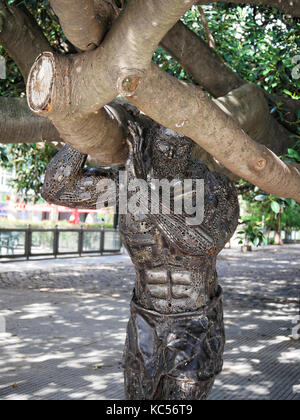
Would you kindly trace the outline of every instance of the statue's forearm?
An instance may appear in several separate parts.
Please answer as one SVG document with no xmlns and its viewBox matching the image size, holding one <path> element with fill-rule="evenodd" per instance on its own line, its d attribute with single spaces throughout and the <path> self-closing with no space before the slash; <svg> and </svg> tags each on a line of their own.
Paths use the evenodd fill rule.
<svg viewBox="0 0 300 420">
<path fill-rule="evenodd" d="M 64 146 L 54 157 L 49 164 L 46 171 L 44 183 L 41 194 L 44 199 L 51 203 L 64 205 L 65 203 L 60 202 L 60 196 L 62 191 L 71 190 L 81 175 L 83 170 L 83 166 L 86 160 L 86 156 L 80 153 L 68 146 Z"/>
<path fill-rule="evenodd" d="M 68 146 L 65 146 L 53 159 L 50 163 L 45 176 L 45 180 L 42 192 L 42 197 L 49 202 L 59 205 L 63 205 L 72 208 L 82 208 L 93 209 L 100 208 L 102 202 L 106 204 L 105 198 L 111 190 L 110 180 L 113 176 L 113 171 L 100 168 L 83 168 L 87 156 L 76 151 Z M 109 200 L 109 204 L 114 205 L 113 200 Z"/>
</svg>

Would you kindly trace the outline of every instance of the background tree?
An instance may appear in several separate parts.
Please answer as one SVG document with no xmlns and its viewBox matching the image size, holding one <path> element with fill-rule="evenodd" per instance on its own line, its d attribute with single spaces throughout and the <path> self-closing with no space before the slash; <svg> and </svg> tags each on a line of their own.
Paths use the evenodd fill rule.
<svg viewBox="0 0 300 420">
<path fill-rule="evenodd" d="M 271 232 L 275 232 L 275 237 L 271 240 L 276 245 L 282 245 L 283 241 L 282 232 L 285 231 L 285 239 L 289 239 L 293 230 L 300 230 L 300 206 L 292 199 L 280 198 L 262 191 L 259 188 L 241 180 L 237 184 L 243 200 L 242 208 L 245 215 L 242 219 L 241 225 L 243 230 L 239 231 L 240 238 L 242 243 L 251 244 L 258 246 L 268 242 L 267 235 Z M 286 154 L 281 157 L 286 162 L 300 164 L 300 143 L 298 139 L 292 148 L 289 148 Z"/>
<path fill-rule="evenodd" d="M 299 128 L 299 80 L 292 78 L 293 57 L 298 54 L 300 1 L 252 0 L 250 5 L 246 2 L 234 2 L 158 1 L 76 0 L 71 3 L 67 0 L 17 2 L 0 0 L 0 43 L 8 56 L 8 80 L 2 82 L 0 104 L 1 142 L 10 143 L 64 140 L 79 150 L 87 152 L 102 164 L 122 163 L 127 155 L 123 129 L 126 111 L 117 104 L 104 107 L 119 94 L 157 121 L 192 138 L 196 142 L 195 155 L 208 163 L 211 168 L 228 174 L 233 178 L 243 178 L 273 194 L 300 200 L 299 171 L 291 164 L 280 161 L 274 154 L 282 155 L 294 145 Z M 17 67 L 26 81 L 35 58 L 45 51 L 55 54 L 44 54 L 36 64 L 29 80 L 29 102 L 35 113 L 31 113 L 26 105 L 24 84 Z M 50 77 L 41 88 L 40 82 L 45 80 L 45 69 L 49 69 Z M 188 83 L 179 83 L 164 71 Z"/>
</svg>

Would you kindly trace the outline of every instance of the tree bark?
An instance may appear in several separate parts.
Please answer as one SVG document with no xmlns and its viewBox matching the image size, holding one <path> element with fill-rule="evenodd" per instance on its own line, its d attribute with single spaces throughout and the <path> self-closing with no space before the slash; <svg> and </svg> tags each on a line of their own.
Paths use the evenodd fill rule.
<svg viewBox="0 0 300 420">
<path fill-rule="evenodd" d="M 245 179 L 267 192 L 283 197 L 292 198 L 300 203 L 300 173 L 299 169 L 287 163 L 282 162 L 277 156 L 264 146 L 260 145 L 252 140 L 235 122 L 232 118 L 227 115 L 215 104 L 197 87 L 188 85 L 179 81 L 152 65 L 149 71 L 139 87 L 135 90 L 135 95 L 129 98 L 131 102 L 146 114 L 163 125 L 191 138 L 232 172 Z"/>
<path fill-rule="evenodd" d="M 270 149 L 277 155 L 282 155 L 286 152 L 288 148 L 293 146 L 294 140 L 291 133 L 278 123 L 270 114 L 268 104 L 263 91 L 254 84 L 247 83 L 229 93 L 226 96 L 213 100 L 223 111 L 237 121 L 240 127 L 254 140 Z"/>
<path fill-rule="evenodd" d="M 128 151 L 124 145 L 124 134 L 121 124 L 117 124 L 118 117 L 112 119 L 102 108 L 118 94 L 129 95 L 133 92 L 151 63 L 151 59 L 159 41 L 181 16 L 193 4 L 193 0 L 166 0 L 163 4 L 157 0 L 153 0 L 143 3 L 138 0 L 132 0 L 118 22 L 109 33 L 101 46 L 96 50 L 71 57 L 59 57 L 47 52 L 39 57 L 32 69 L 27 88 L 29 105 L 34 112 L 48 117 L 55 125 L 66 142 L 81 151 L 89 153 L 98 160 L 108 164 L 124 162 Z M 172 13 L 168 12 L 172 5 Z"/>
<path fill-rule="evenodd" d="M 106 22 L 96 18 L 95 9 L 93 0 L 72 0 L 72 5 L 70 8 L 70 0 L 50 0 L 50 4 L 54 11 L 59 17 L 62 28 L 66 36 L 71 43 L 81 51 L 87 51 L 92 50 L 99 46 L 107 30 Z"/>
<path fill-rule="evenodd" d="M 10 143 L 37 142 L 47 140 L 48 142 L 61 141 L 60 135 L 55 127 L 51 123 L 49 120 L 38 116 L 34 114 L 29 110 L 26 99 L 0 97 L 0 142 L 5 144 Z"/>
<path fill-rule="evenodd" d="M 186 26 L 182 22 L 178 22 L 168 33 L 163 39 L 160 44 L 186 69 L 201 86 L 216 98 L 225 96 L 230 92 L 240 87 L 247 85 L 247 83 L 225 65 L 218 54 L 205 42 Z M 260 115 L 257 111 L 262 108 L 269 114 L 265 99 L 272 101 L 272 108 L 276 102 L 283 102 L 284 113 L 290 122 L 297 121 L 297 114 L 296 110 L 300 108 L 300 101 L 295 101 L 290 99 L 269 94 L 263 90 L 260 91 L 265 95 L 259 94 L 258 97 L 261 102 L 249 103 L 248 111 L 252 113 L 257 113 L 258 118 L 255 125 L 259 135 L 255 136 L 253 132 L 248 134 L 256 141 L 269 147 L 276 153 L 281 154 L 293 145 L 292 133 L 270 115 Z M 249 117 L 249 125 L 254 121 Z M 243 121 L 248 117 L 245 113 Z M 252 109 L 255 104 L 258 108 Z M 256 86 L 257 94 L 259 90 Z"/>
</svg>

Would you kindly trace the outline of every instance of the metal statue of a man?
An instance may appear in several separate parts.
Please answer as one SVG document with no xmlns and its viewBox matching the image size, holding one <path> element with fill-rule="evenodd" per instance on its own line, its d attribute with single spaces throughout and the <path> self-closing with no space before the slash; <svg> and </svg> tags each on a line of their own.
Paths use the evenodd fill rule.
<svg viewBox="0 0 300 420">
<path fill-rule="evenodd" d="M 202 163 L 191 158 L 193 144 L 191 140 L 159 125 L 145 116 L 137 116 L 128 123 L 128 140 L 130 151 L 125 167 L 128 182 L 141 179 L 151 193 L 140 197 L 137 204 L 141 211 L 121 214 L 119 224 L 122 238 L 136 270 L 136 282 L 131 305 L 131 317 L 129 321 L 123 361 L 125 373 L 125 392 L 128 400 L 205 400 L 211 390 L 216 376 L 222 370 L 225 339 L 223 319 L 222 290 L 218 283 L 216 268 L 216 257 L 234 233 L 238 223 L 239 207 L 235 186 L 225 177 L 211 171 Z M 114 191 L 120 192 L 124 185 L 120 185 L 119 168 L 84 168 L 86 156 L 66 146 L 54 158 L 48 168 L 43 189 L 43 197 L 50 202 L 76 208 L 99 208 L 99 203 L 110 204 Z M 184 198 L 185 193 L 175 193 L 178 183 L 182 186 L 185 180 L 194 180 L 188 194 L 195 205 L 196 199 L 195 180 L 204 180 L 203 199 L 204 213 L 200 224 L 187 224 L 187 219 L 192 215 L 175 211 L 178 200 Z M 161 200 L 162 192 L 152 180 L 166 180 L 172 183 L 171 198 L 167 203 L 162 202 L 159 212 L 150 211 L 154 200 Z M 136 190 L 131 189 L 126 192 L 128 201 L 136 199 Z M 110 185 L 107 180 L 116 181 Z"/>
</svg>

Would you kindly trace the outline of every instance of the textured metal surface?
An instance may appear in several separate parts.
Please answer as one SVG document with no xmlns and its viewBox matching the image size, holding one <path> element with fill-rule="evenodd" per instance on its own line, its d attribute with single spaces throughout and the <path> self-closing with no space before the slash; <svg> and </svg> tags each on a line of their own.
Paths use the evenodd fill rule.
<svg viewBox="0 0 300 420">
<path fill-rule="evenodd" d="M 223 314 L 220 294 L 207 308 L 192 313 L 161 315 L 156 312 L 143 309 L 132 302 L 131 307 L 131 318 L 129 322 L 124 365 L 126 370 L 125 383 L 126 397 L 136 400 L 152 399 L 186 399 L 190 400 L 197 399 L 201 400 L 206 399 L 213 385 L 215 376 L 222 371 L 224 345 L 225 339 L 224 335 Z"/>
<path fill-rule="evenodd" d="M 140 213 L 120 214 L 120 230 L 124 243 L 135 266 L 137 274 L 130 320 L 124 355 L 124 362 L 126 395 L 128 399 L 205 399 L 212 386 L 215 376 L 220 373 L 222 366 L 222 357 L 225 341 L 222 307 L 220 302 L 211 307 L 219 292 L 216 268 L 216 257 L 231 237 L 237 226 L 239 211 L 236 189 L 227 178 L 209 171 L 205 165 L 191 158 L 192 148 L 191 140 L 159 125 L 142 115 L 137 122 L 128 121 L 128 140 L 130 151 L 126 166 L 128 182 L 142 178 L 147 184 L 147 199 L 139 198 Z M 101 188 L 103 179 L 108 178 L 116 179 L 116 173 L 97 169 L 83 169 L 85 156 L 65 146 L 50 164 L 46 175 L 43 196 L 54 203 L 77 207 L 84 201 L 84 207 L 95 208 L 99 202 L 99 196 L 108 192 Z M 153 199 L 152 179 L 178 182 L 183 184 L 185 180 L 204 180 L 204 220 L 189 226 L 186 219 L 192 216 L 186 213 L 178 214 L 175 210 L 176 192 L 168 204 L 162 203 L 169 211 L 156 214 L 150 210 Z M 128 202 L 135 198 L 136 190 L 128 188 Z M 197 191 L 194 185 L 190 192 L 195 208 Z M 186 313 L 178 320 L 170 316 Z M 160 203 L 160 188 L 156 192 Z"/>
</svg>

